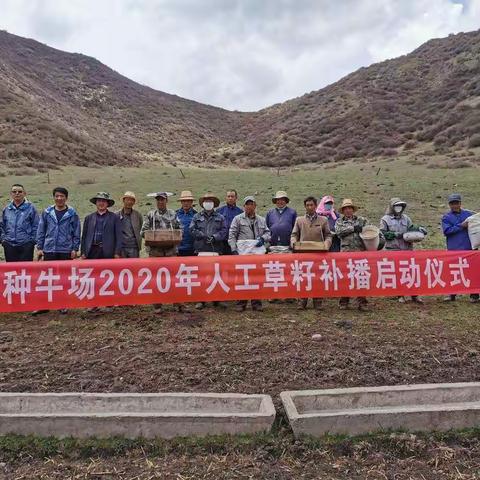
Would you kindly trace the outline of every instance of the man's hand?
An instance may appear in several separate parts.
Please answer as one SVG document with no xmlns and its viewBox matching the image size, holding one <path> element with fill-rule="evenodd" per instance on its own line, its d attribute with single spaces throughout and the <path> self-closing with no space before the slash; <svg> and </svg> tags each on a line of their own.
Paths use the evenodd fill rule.
<svg viewBox="0 0 480 480">
<path fill-rule="evenodd" d="M 214 236 L 210 236 L 208 237 L 207 238 L 206 243 L 211 245 L 215 243 L 215 239 Z"/>
<path fill-rule="evenodd" d="M 384 233 L 384 236 L 387 241 L 391 241 L 395 239 L 396 237 L 396 236 L 395 232 L 388 231 Z"/>
<path fill-rule="evenodd" d="M 121 257 L 122 256 L 118 254 L 114 254 L 114 259 L 120 259 Z"/>
<path fill-rule="evenodd" d="M 43 250 L 38 250 L 37 253 L 37 258 L 40 262 L 41 259 L 42 261 L 44 257 L 44 253 Z"/>
<path fill-rule="evenodd" d="M 70 256 L 72 260 L 76 259 L 77 256 L 77 252 L 75 251 L 71 251 L 71 255 Z"/>
<path fill-rule="evenodd" d="M 461 227 L 465 229 L 468 228 L 468 220 L 463 221 L 460 225 Z"/>
<path fill-rule="evenodd" d="M 86 255 L 82 254 L 79 258 L 81 259 L 79 260 L 83 260 L 87 259 Z"/>
<path fill-rule="evenodd" d="M 260 237 L 258 238 L 257 239 L 257 244 L 256 242 L 255 247 L 258 247 L 256 248 L 263 246 L 265 242 L 264 238 Z"/>
</svg>

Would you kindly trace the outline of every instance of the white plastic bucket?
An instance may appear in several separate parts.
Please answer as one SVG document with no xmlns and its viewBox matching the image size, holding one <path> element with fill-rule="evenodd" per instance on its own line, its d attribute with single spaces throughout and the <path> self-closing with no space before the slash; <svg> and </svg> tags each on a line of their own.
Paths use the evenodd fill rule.
<svg viewBox="0 0 480 480">
<path fill-rule="evenodd" d="M 406 242 L 410 243 L 414 243 L 421 242 L 425 237 L 424 233 L 423 233 L 419 231 L 412 231 L 408 232 L 403 233 L 403 240 Z"/>
<path fill-rule="evenodd" d="M 472 249 L 476 249 L 480 248 L 480 213 L 471 216 L 467 218 L 468 226 L 468 232 L 471 244 L 472 244 Z"/>
<path fill-rule="evenodd" d="M 266 249 L 264 245 L 258 247 L 254 246 L 259 242 L 256 240 L 237 240 L 237 248 L 240 255 L 266 254 Z"/>
<path fill-rule="evenodd" d="M 360 234 L 360 238 L 361 238 L 367 251 L 374 251 L 378 250 L 379 245 L 380 241 L 380 232 L 379 228 L 374 225 L 366 225 Z"/>
</svg>

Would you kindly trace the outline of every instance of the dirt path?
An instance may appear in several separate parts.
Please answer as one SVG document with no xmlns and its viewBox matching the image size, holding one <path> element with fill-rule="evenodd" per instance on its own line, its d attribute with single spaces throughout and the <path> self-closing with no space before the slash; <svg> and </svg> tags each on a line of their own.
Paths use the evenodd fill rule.
<svg viewBox="0 0 480 480">
<path fill-rule="evenodd" d="M 97 317 L 88 316 L 85 312 L 74 312 L 64 315 L 54 312 L 38 317 L 21 314 L 0 317 L 0 391 L 65 391 L 140 392 L 173 391 L 270 393 L 279 408 L 278 392 L 289 389 L 480 380 L 480 341 L 479 336 L 480 308 L 463 299 L 455 305 L 445 305 L 435 299 L 428 299 L 426 306 L 400 305 L 392 300 L 375 300 L 375 312 L 365 314 L 354 311 L 339 312 L 334 301 L 328 301 L 324 312 L 297 312 L 294 305 L 271 305 L 261 314 L 207 311 L 184 315 L 170 311 L 158 319 L 149 307 L 119 308 Z M 37 458 L 20 460 L 0 466 L 0 478 L 51 478 L 176 478 L 267 478 L 271 479 L 310 478 L 368 478 L 377 479 L 438 478 L 467 479 L 480 478 L 480 439 L 475 436 L 468 441 L 438 442 L 406 437 L 399 440 L 401 447 L 393 450 L 365 443 L 340 453 L 327 448 L 308 448 L 294 441 L 286 427 L 281 427 L 280 437 L 270 446 L 251 446 L 244 451 L 230 450 L 218 452 L 208 449 L 193 453 L 172 453 L 161 456 L 146 456 L 135 450 L 121 456 L 92 460 L 55 457 L 47 461 Z M 322 334 L 321 340 L 312 340 L 312 334 Z"/>
</svg>

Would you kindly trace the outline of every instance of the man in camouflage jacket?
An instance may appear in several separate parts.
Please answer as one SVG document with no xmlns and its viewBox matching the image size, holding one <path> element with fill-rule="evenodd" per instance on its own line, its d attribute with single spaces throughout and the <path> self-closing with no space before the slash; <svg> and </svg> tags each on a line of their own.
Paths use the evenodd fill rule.
<svg viewBox="0 0 480 480">
<path fill-rule="evenodd" d="M 167 208 L 168 196 L 169 194 L 165 192 L 159 192 L 154 194 L 157 202 L 157 209 L 150 210 L 145 216 L 141 230 L 141 236 L 144 237 L 146 231 L 151 230 L 178 229 L 182 228 L 179 222 L 175 211 Z M 172 257 L 177 255 L 177 250 L 176 246 L 168 247 L 147 246 L 146 249 L 149 257 Z M 156 314 L 162 312 L 162 304 L 154 304 Z M 177 304 L 177 309 L 180 311 L 184 311 L 184 304 Z"/>
<path fill-rule="evenodd" d="M 341 252 L 350 252 L 365 251 L 366 249 L 360 234 L 365 226 L 369 223 L 366 218 L 355 215 L 358 208 L 351 199 L 344 199 L 340 210 L 341 216 L 337 221 L 335 227 L 335 232 L 341 243 Z M 367 300 L 365 297 L 356 297 L 358 310 L 366 310 Z M 350 299 L 349 297 L 341 297 L 339 304 L 341 309 L 347 309 Z"/>
</svg>

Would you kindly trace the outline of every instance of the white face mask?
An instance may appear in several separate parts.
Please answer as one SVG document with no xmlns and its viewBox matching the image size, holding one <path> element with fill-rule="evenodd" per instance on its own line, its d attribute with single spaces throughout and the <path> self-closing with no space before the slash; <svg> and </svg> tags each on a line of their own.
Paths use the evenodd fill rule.
<svg viewBox="0 0 480 480">
<path fill-rule="evenodd" d="M 401 213 L 403 209 L 403 207 L 401 206 L 394 206 L 394 212 L 397 213 Z"/>
<path fill-rule="evenodd" d="M 213 210 L 214 206 L 214 202 L 209 201 L 205 201 L 204 203 L 203 201 L 203 208 L 208 211 L 209 211 Z"/>
</svg>

